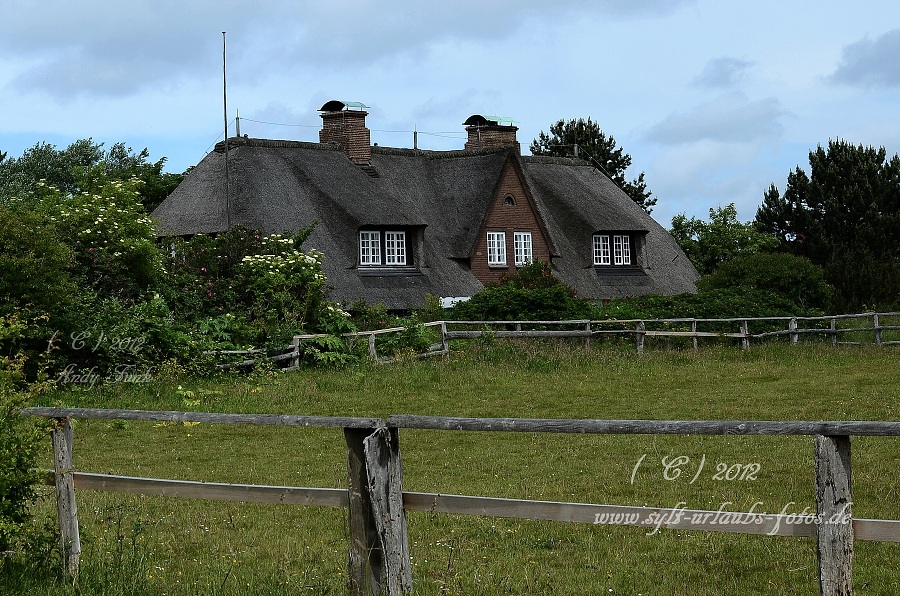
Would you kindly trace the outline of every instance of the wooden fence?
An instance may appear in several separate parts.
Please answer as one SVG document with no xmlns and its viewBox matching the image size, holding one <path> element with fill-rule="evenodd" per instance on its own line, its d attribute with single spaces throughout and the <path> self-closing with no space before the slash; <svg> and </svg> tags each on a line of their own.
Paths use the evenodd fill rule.
<svg viewBox="0 0 900 596">
<path fill-rule="evenodd" d="M 23 413 L 57 420 L 52 436 L 55 468 L 48 483 L 56 485 L 65 574 L 77 575 L 81 550 L 74 488 L 200 499 L 342 507 L 349 508 L 349 583 L 352 594 L 405 594 L 413 589 L 405 511 L 409 510 L 640 527 L 810 537 L 817 539 L 819 590 L 822 595 L 851 594 L 854 540 L 900 541 L 900 521 L 852 518 L 850 436 L 900 436 L 900 422 L 856 421 L 821 422 L 783 421 L 704 421 L 493 419 L 393 415 L 383 419 L 279 415 L 228 414 L 191 412 L 112 410 L 38 407 L 25 409 Z M 399 436 L 400 428 L 448 431 L 695 435 L 805 435 L 814 437 L 816 516 L 693 510 L 525 500 L 403 491 Z M 72 466 L 72 429 L 70 420 L 77 418 L 343 428 L 348 453 L 348 488 L 312 488 L 229 484 L 129 477 L 75 472 Z"/>
<path fill-rule="evenodd" d="M 636 319 L 543 321 L 436 321 L 422 324 L 426 328 L 438 328 L 437 341 L 424 352 L 417 354 L 419 358 L 449 354 L 451 340 L 468 340 L 489 336 L 500 338 L 584 338 L 585 345 L 590 346 L 593 339 L 614 336 L 633 336 L 638 353 L 643 353 L 647 338 L 690 339 L 694 348 L 698 348 L 700 339 L 727 339 L 739 342 L 744 349 L 750 348 L 751 341 L 785 337 L 795 346 L 803 336 L 819 336 L 830 340 L 833 345 L 862 343 L 858 341 L 842 341 L 841 336 L 871 334 L 874 345 L 900 345 L 900 340 L 885 339 L 885 332 L 900 332 L 900 324 L 886 325 L 883 321 L 890 317 L 900 318 L 900 312 L 870 313 L 808 317 L 771 317 Z M 291 344 L 269 351 L 281 353 L 271 355 L 264 349 L 208 351 L 208 355 L 246 355 L 243 361 L 216 365 L 217 370 L 254 366 L 261 362 L 287 362 L 286 370 L 293 370 L 299 367 L 302 351 L 302 342 L 327 337 L 327 334 L 295 335 Z M 368 359 L 378 362 L 392 362 L 391 356 L 379 356 L 376 343 L 377 337 L 409 331 L 409 327 L 394 327 L 382 329 L 340 334 L 342 338 L 352 343 L 366 337 Z M 751 325 L 770 327 L 781 324 L 787 328 L 752 332 Z M 865 321 L 863 326 L 840 326 L 853 321 Z"/>
<path fill-rule="evenodd" d="M 607 336 L 633 336 L 638 354 L 643 352 L 647 338 L 690 339 L 694 348 L 698 348 L 700 339 L 728 339 L 736 341 L 745 349 L 750 347 L 751 341 L 785 337 L 795 346 L 802 336 L 820 336 L 830 340 L 834 346 L 842 343 L 859 344 L 861 341 L 841 341 L 841 336 L 870 334 L 875 345 L 900 345 L 900 340 L 885 339 L 885 332 L 900 332 L 900 324 L 885 325 L 884 320 L 889 317 L 900 317 L 900 312 L 873 313 L 866 313 L 809 317 L 765 317 L 640 319 L 549 321 L 444 321 L 442 329 L 451 329 L 442 334 L 442 341 L 477 338 L 489 335 L 499 338 L 544 338 L 553 337 L 584 338 L 587 346 L 595 338 Z M 761 327 L 776 327 L 783 324 L 786 328 L 752 332 L 751 325 Z M 865 321 L 863 326 L 846 326 L 846 322 Z"/>
</svg>

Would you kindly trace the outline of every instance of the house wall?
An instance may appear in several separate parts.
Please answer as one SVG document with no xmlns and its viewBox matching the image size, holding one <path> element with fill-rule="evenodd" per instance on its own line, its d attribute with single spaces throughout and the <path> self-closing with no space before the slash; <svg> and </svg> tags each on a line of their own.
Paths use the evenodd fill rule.
<svg viewBox="0 0 900 596">
<path fill-rule="evenodd" d="M 501 176 L 483 226 L 478 235 L 470 265 L 472 272 L 478 280 L 485 284 L 500 281 L 501 277 L 511 277 L 516 271 L 514 255 L 514 232 L 532 232 L 533 259 L 550 263 L 550 252 L 548 242 L 543 233 L 535 210 L 526 195 L 522 180 L 512 162 L 508 162 Z M 489 232 L 505 232 L 507 263 L 506 267 L 488 266 L 487 233 Z M 504 205 L 507 196 L 513 196 L 515 205 Z"/>
</svg>

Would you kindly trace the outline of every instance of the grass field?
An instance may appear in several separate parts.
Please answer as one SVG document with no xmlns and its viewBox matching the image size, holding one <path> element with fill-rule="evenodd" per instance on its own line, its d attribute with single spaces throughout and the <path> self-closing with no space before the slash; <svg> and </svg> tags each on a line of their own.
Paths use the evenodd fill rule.
<svg viewBox="0 0 900 596">
<path fill-rule="evenodd" d="M 682 351 L 655 350 L 636 357 L 632 347 L 583 349 L 580 344 L 494 343 L 456 351 L 451 359 L 272 374 L 112 386 L 92 392 L 69 392 L 48 397 L 43 405 L 89 407 L 385 417 L 390 414 L 507 417 L 641 419 L 900 420 L 900 352 L 895 348 L 767 345 L 745 351 L 723 347 Z M 728 502 L 728 510 L 780 512 L 814 508 L 812 437 L 598 436 L 401 430 L 405 490 L 608 504 L 716 509 Z M 416 594 L 817 594 L 815 542 L 811 539 L 670 531 L 649 535 L 642 529 L 409 512 L 408 519 Z M 345 509 L 269 506 L 127 496 L 86 491 L 78 492 L 84 559 L 78 588 L 36 578 L 1 578 L 0 593 L 52 594 L 345 594 L 348 523 Z M 74 457 L 77 470 L 151 477 L 279 485 L 341 487 L 346 485 L 345 444 L 340 429 L 320 429 L 77 421 Z M 853 438 L 854 517 L 900 519 L 900 442 L 895 438 Z M 900 583 L 900 543 L 856 542 L 854 581 L 857 594 L 896 594 Z M 756 480 L 715 480 L 716 464 L 759 464 Z M 689 457 L 680 478 L 665 480 L 662 458 Z M 54 505 L 49 498 L 41 504 L 41 515 L 54 518 Z M 704 456 L 707 465 L 695 483 L 690 480 Z M 632 484 L 634 465 L 644 457 Z"/>
</svg>

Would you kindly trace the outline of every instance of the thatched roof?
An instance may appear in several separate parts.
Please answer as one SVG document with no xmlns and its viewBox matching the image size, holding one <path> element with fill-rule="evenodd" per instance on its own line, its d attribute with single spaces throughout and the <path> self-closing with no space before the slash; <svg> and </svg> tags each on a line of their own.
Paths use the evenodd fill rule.
<svg viewBox="0 0 900 596">
<path fill-rule="evenodd" d="M 373 147 L 370 169 L 353 164 L 342 150 L 329 144 L 237 138 L 229 140 L 228 159 L 232 225 L 242 224 L 270 233 L 296 230 L 318 219 L 319 224 L 305 244 L 325 253 L 324 268 L 338 301 L 362 299 L 394 308 L 420 307 L 427 292 L 442 297 L 471 295 L 483 286 L 469 270 L 469 259 L 501 173 L 508 160 L 518 160 L 535 205 L 549 235 L 554 254 L 553 266 L 563 279 L 587 298 L 607 298 L 625 295 L 693 291 L 696 272 L 669 234 L 605 177 L 583 161 L 553 158 L 521 157 L 506 147 L 437 152 Z M 161 234 L 180 235 L 225 231 L 224 150 L 220 149 L 207 155 L 170 196 L 153 212 Z M 419 267 L 420 275 L 376 275 L 358 270 L 358 230 L 363 226 L 425 226 L 424 265 Z M 647 265 L 643 276 L 599 276 L 591 264 L 591 234 L 603 230 L 647 232 Z"/>
</svg>

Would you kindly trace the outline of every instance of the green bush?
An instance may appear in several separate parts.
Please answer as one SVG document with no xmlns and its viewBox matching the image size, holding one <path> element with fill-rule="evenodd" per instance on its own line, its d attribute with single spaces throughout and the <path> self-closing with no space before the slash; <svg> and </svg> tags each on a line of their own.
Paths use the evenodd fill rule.
<svg viewBox="0 0 900 596">
<path fill-rule="evenodd" d="M 41 474 L 36 468 L 41 445 L 46 436 L 46 427 L 34 419 L 27 419 L 20 414 L 20 410 L 27 402 L 27 393 L 23 390 L 25 358 L 22 354 L 0 354 L 0 561 L 5 572 L 11 561 L 25 562 L 32 566 L 45 561 L 49 555 L 48 545 L 51 540 L 45 531 L 35 526 L 31 516 L 30 508 L 37 498 L 37 487 L 41 480 Z M 0 318 L 0 346 L 17 344 L 15 336 L 21 334 L 27 326 L 14 316 Z"/>
<path fill-rule="evenodd" d="M 829 308 L 833 289 L 825 280 L 823 269 L 803 257 L 781 253 L 757 253 L 752 255 L 740 256 L 721 264 L 715 272 L 700 279 L 697 284 L 701 294 L 708 290 L 729 289 L 742 289 L 748 291 L 770 291 L 782 297 L 793 304 L 802 311 L 825 310 Z"/>
<path fill-rule="evenodd" d="M 594 318 L 601 319 L 697 318 L 769 317 L 798 315 L 805 314 L 795 304 L 781 295 L 768 290 L 747 290 L 739 288 L 726 288 L 709 290 L 694 294 L 690 293 L 669 296 L 655 295 L 638 296 L 612 300 L 595 308 Z"/>
<path fill-rule="evenodd" d="M 153 225 L 140 200 L 139 188 L 143 181 L 133 179 L 126 181 L 117 180 L 105 183 L 92 193 L 69 194 L 39 181 L 33 196 L 29 201 L 38 212 L 49 220 L 58 239 L 69 247 L 73 255 L 72 270 L 86 285 L 101 294 L 131 299 L 138 299 L 159 284 L 163 276 L 163 253 L 157 245 Z"/>
<path fill-rule="evenodd" d="M 490 285 L 478 292 L 468 301 L 459 303 L 452 309 L 451 318 L 457 320 L 564 320 L 589 318 L 592 313 L 592 306 L 588 301 L 578 298 L 574 291 L 553 275 L 549 264 L 537 261 L 519 269 L 515 275 L 495 285 Z"/>
</svg>

